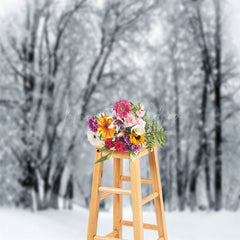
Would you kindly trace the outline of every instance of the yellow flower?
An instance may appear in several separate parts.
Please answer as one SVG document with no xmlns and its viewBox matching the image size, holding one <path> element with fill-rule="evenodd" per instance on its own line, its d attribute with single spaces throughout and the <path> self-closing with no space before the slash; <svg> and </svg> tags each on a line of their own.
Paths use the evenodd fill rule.
<svg viewBox="0 0 240 240">
<path fill-rule="evenodd" d="M 135 133 L 131 133 L 130 135 L 130 139 L 131 143 L 136 144 L 134 145 L 139 145 L 144 142 L 146 138 L 145 138 L 144 134 L 140 135 L 138 135 Z"/>
<path fill-rule="evenodd" d="M 111 118 L 107 118 L 110 116 L 104 115 L 103 115 L 97 120 L 98 126 L 99 124 L 98 131 L 101 135 L 102 138 L 112 138 L 114 134 L 115 130 L 115 128 L 109 128 L 109 127 L 113 121 L 113 119 Z"/>
</svg>

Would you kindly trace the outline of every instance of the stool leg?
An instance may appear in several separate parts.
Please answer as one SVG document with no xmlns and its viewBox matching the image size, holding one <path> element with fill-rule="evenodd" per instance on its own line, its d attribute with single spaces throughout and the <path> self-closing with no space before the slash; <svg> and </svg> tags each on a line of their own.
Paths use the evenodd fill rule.
<svg viewBox="0 0 240 240">
<path fill-rule="evenodd" d="M 89 214 L 88 231 L 87 240 L 93 240 L 95 235 L 97 234 L 97 230 L 98 216 L 99 211 L 100 193 L 98 189 L 100 185 L 101 187 L 102 182 L 103 164 L 103 162 L 100 162 L 94 165 L 93 179 L 92 184 L 91 200 Z M 96 151 L 95 156 L 95 163 L 102 155 L 100 151 L 100 153 Z"/>
<path fill-rule="evenodd" d="M 134 239 L 137 240 L 143 240 L 144 238 L 143 225 L 142 203 L 142 199 L 141 184 L 140 164 L 140 159 L 141 158 L 137 157 L 134 162 L 130 162 L 130 169 L 131 181 L 132 201 L 133 219 L 134 235 Z"/>
<path fill-rule="evenodd" d="M 159 194 L 159 196 L 158 197 L 154 199 L 154 203 L 155 207 L 157 224 L 160 228 L 158 232 L 159 238 L 159 239 L 163 240 L 167 240 L 167 235 L 166 226 L 164 209 L 162 193 L 161 182 L 159 168 L 158 160 L 157 155 L 157 149 L 155 146 L 153 150 L 149 155 L 149 161 L 151 176 L 152 180 L 152 184 L 153 192 L 158 192 Z"/>
<path fill-rule="evenodd" d="M 117 232 L 118 233 L 116 237 L 122 239 L 122 225 L 119 223 L 121 223 L 123 211 L 122 194 L 113 194 L 113 230 Z M 123 173 L 123 159 L 118 158 L 114 158 L 114 163 L 113 182 L 113 187 L 120 188 L 122 188 L 122 182 L 120 179 L 120 177 Z"/>
</svg>

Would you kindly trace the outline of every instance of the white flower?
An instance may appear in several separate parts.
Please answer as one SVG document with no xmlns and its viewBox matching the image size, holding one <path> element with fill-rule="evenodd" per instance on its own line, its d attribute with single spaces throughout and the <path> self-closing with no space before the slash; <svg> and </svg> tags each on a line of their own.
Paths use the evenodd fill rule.
<svg viewBox="0 0 240 240">
<path fill-rule="evenodd" d="M 103 112 L 98 114 L 98 118 L 100 118 L 104 116 L 105 116 L 107 115 Z"/>
<path fill-rule="evenodd" d="M 132 127 L 131 132 L 135 132 L 136 134 L 141 135 L 145 134 L 145 128 L 143 126 L 139 125 L 134 125 L 136 126 Z"/>
<path fill-rule="evenodd" d="M 100 136 L 99 132 L 95 132 L 97 133 L 91 131 L 89 128 L 87 134 L 89 142 L 93 145 L 97 146 L 103 144 L 104 144 L 104 142 L 100 140 Z"/>
<path fill-rule="evenodd" d="M 140 110 L 144 111 L 142 110 L 144 110 L 144 105 L 140 104 Z"/>
</svg>

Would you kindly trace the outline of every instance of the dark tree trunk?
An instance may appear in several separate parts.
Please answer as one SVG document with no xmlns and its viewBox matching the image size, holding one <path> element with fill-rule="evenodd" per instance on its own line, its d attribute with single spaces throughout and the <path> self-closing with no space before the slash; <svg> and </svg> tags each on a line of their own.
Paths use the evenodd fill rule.
<svg viewBox="0 0 240 240">
<path fill-rule="evenodd" d="M 206 68 L 205 69 L 205 77 L 202 92 L 201 107 L 200 111 L 201 111 L 200 115 L 199 132 L 199 143 L 194 162 L 194 167 L 191 173 L 190 180 L 190 204 L 191 210 L 195 210 L 196 204 L 197 206 L 196 197 L 196 190 L 197 178 L 199 173 L 199 169 L 201 165 L 202 161 L 202 158 L 205 153 L 207 145 L 206 126 L 206 118 L 207 98 L 207 87 L 209 80 L 209 74 Z"/>
<path fill-rule="evenodd" d="M 172 200 L 173 184 L 173 164 L 174 158 L 171 152 L 169 158 L 168 173 L 168 179 L 169 177 L 168 184 L 168 192 L 167 190 L 168 198 L 168 207 L 169 211 L 172 211 Z"/>
<path fill-rule="evenodd" d="M 59 209 L 59 205 L 58 201 L 60 193 L 61 181 L 64 168 L 59 164 L 55 171 L 55 176 L 54 176 L 51 188 L 51 189 L 50 206 L 56 209 Z"/>
<path fill-rule="evenodd" d="M 185 156 L 184 171 L 183 178 L 184 176 L 183 180 L 183 184 L 182 189 L 183 187 L 182 203 L 184 207 L 184 211 L 185 210 L 186 204 L 186 200 L 187 188 L 189 181 L 189 152 L 190 146 L 188 141 Z"/>
<path fill-rule="evenodd" d="M 208 204 L 208 206 L 210 210 L 213 206 L 212 198 L 211 187 L 210 168 L 209 165 L 209 148 L 207 147 L 204 157 L 205 167 L 205 180 L 207 196 Z"/>
<path fill-rule="evenodd" d="M 66 191 L 64 195 L 64 200 L 66 204 L 65 205 L 68 209 L 72 209 L 73 207 L 73 203 L 72 205 L 74 196 L 74 190 L 73 175 L 71 174 L 69 179 L 68 182 L 66 189 Z"/>
<path fill-rule="evenodd" d="M 216 69 L 216 77 L 214 87 L 214 91 L 215 99 L 214 97 L 215 117 L 215 210 L 217 211 L 221 209 L 222 207 L 222 161 L 221 157 L 222 151 L 221 153 L 222 136 L 221 113 L 221 24 L 220 1 L 215 0 L 215 6 L 216 22 L 215 43 L 215 47 Z"/>
<path fill-rule="evenodd" d="M 39 16 L 34 15 L 33 22 L 30 17 L 30 8 L 31 7 L 27 6 L 27 15 L 26 20 L 25 27 L 27 31 L 31 32 L 30 40 L 24 39 L 26 40 L 21 43 L 21 47 L 20 51 L 23 57 L 22 73 L 23 89 L 25 100 L 22 110 L 23 117 L 22 134 L 22 141 L 25 146 L 25 150 L 23 152 L 23 163 L 22 165 L 24 177 L 20 182 L 23 182 L 22 186 L 25 187 L 31 191 L 35 191 L 36 195 L 38 196 L 37 180 L 36 173 L 34 167 L 34 160 L 32 156 L 34 156 L 33 147 L 33 140 L 32 121 L 31 114 L 33 102 L 33 97 L 35 88 L 36 80 L 33 74 L 34 70 L 35 55 L 36 37 L 36 32 L 38 28 L 39 20 Z M 33 203 L 33 199 L 30 201 Z"/>
<path fill-rule="evenodd" d="M 182 179 L 183 173 L 182 169 L 181 156 L 180 137 L 180 128 L 179 103 L 179 86 L 177 73 L 175 73 L 174 76 L 175 80 L 174 78 L 175 84 L 174 82 L 175 101 L 175 118 L 176 144 L 176 150 L 177 168 L 177 189 L 178 203 L 178 207 L 180 211 L 184 211 L 184 207 L 182 203 L 182 197 L 183 193 L 182 188 Z"/>
</svg>

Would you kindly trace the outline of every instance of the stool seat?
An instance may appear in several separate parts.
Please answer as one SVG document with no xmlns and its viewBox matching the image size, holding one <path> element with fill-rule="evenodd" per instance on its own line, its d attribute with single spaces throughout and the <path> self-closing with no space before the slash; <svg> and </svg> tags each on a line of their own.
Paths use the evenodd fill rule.
<svg viewBox="0 0 240 240">
<path fill-rule="evenodd" d="M 117 152 L 115 149 L 112 156 L 113 158 L 128 159 L 129 159 L 129 153 L 127 152 Z M 141 148 L 139 155 L 139 157 L 141 157 L 147 154 L 148 154 L 148 148 L 147 150 L 146 145 L 143 145 Z M 113 151 L 107 150 L 106 150 L 102 152 L 102 156 L 104 156 L 108 154 Z M 99 150 L 105 145 L 101 145 L 95 146 L 97 145 L 91 145 L 93 146 L 98 150 Z M 156 142 L 153 146 L 153 148 L 157 146 Z"/>
<path fill-rule="evenodd" d="M 157 144 L 154 145 L 149 155 L 148 149 L 143 145 L 139 154 L 133 162 L 130 161 L 130 176 L 123 176 L 123 159 L 129 159 L 129 152 L 120 152 L 114 151 L 112 156 L 114 161 L 113 174 L 113 187 L 102 186 L 103 162 L 104 161 L 96 163 L 100 158 L 112 152 L 111 150 L 99 151 L 103 146 L 95 146 L 95 160 L 92 185 L 91 201 L 89 214 L 88 231 L 87 240 L 102 240 L 106 239 L 117 240 L 124 240 L 122 237 L 122 226 L 134 227 L 134 240 L 144 240 L 144 229 L 154 230 L 158 232 L 158 240 L 167 240 L 167 235 L 165 218 L 161 184 L 157 154 Z M 113 194 L 113 231 L 105 236 L 97 236 L 97 227 L 100 201 Z M 154 201 L 157 225 L 143 223 L 142 206 L 152 200 Z M 132 198 L 133 221 L 129 221 L 123 220 L 123 202 L 122 195 L 130 195 Z M 140 158 L 148 153 L 151 178 L 141 178 L 140 167 Z M 142 199 L 141 183 L 146 184 L 151 184 L 153 192 L 149 195 Z M 131 182 L 131 189 L 123 189 L 123 181 Z"/>
</svg>

